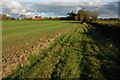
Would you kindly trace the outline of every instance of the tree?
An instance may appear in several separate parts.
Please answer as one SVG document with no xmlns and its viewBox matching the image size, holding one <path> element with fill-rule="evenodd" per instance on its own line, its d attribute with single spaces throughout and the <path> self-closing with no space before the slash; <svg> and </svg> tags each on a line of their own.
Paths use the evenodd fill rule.
<svg viewBox="0 0 120 80">
<path fill-rule="evenodd" d="M 17 20 L 13 17 L 10 17 L 10 20 Z"/>
<path fill-rule="evenodd" d="M 77 14 L 77 18 L 75 18 L 79 21 L 84 22 L 89 22 L 95 20 L 93 21 L 97 20 L 97 18 L 100 14 L 97 12 L 93 12 L 89 11 L 82 9 L 84 10 L 79 10 Z"/>
<path fill-rule="evenodd" d="M 44 17 L 43 20 L 48 20 L 49 18 L 48 17 Z"/>
<path fill-rule="evenodd" d="M 10 20 L 10 17 L 5 14 L 3 14 L 2 16 L 1 14 L 1 19 L 4 20 Z"/>
<path fill-rule="evenodd" d="M 54 17 L 53 20 L 59 20 L 59 18 L 58 17 Z"/>
<path fill-rule="evenodd" d="M 67 14 L 69 19 L 71 20 L 75 20 L 77 15 L 73 10 L 72 12 L 71 12 Z"/>
<path fill-rule="evenodd" d="M 33 18 L 31 17 L 27 17 L 22 20 L 33 20 Z"/>
<path fill-rule="evenodd" d="M 82 22 L 88 22 L 90 19 L 90 11 L 80 10 L 79 10 L 77 14 L 77 19 Z"/>
<path fill-rule="evenodd" d="M 52 20 L 53 18 L 52 17 L 48 17 L 48 20 Z"/>
<path fill-rule="evenodd" d="M 6 14 L 2 14 L 4 15 L 0 15 L 0 20 L 17 20 L 13 17 L 7 16 Z"/>
<path fill-rule="evenodd" d="M 91 21 L 96 21 L 98 17 L 100 14 L 99 12 L 91 12 L 91 19 L 92 17 Z"/>
</svg>

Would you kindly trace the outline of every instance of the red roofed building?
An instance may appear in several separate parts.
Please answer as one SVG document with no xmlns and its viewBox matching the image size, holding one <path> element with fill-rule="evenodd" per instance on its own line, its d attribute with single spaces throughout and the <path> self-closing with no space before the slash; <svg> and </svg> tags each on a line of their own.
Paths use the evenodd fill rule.
<svg viewBox="0 0 120 80">
<path fill-rule="evenodd" d="M 34 20 L 41 20 L 43 18 L 40 16 L 35 16 Z"/>
</svg>

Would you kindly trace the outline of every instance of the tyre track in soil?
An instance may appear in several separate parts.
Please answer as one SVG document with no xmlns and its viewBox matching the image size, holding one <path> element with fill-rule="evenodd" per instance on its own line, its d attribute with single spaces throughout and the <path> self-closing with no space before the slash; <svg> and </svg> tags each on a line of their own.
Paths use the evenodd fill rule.
<svg viewBox="0 0 120 80">
<path fill-rule="evenodd" d="M 101 35 L 94 30 L 88 33 L 92 36 L 90 37 L 91 36 L 87 36 L 93 40 L 90 41 L 93 41 L 94 45 L 91 45 L 91 50 L 92 48 L 95 54 L 92 56 L 97 59 L 98 62 L 96 63 L 99 63 L 99 67 L 98 70 L 96 71 L 100 70 L 99 71 L 101 74 L 101 78 L 99 79 L 110 80 L 118 80 L 120 75 L 119 70 L 120 70 L 119 65 L 120 65 L 119 62 L 119 51 L 117 47 L 113 44 L 113 40 L 112 42 L 111 40 L 106 38 L 106 37 Z"/>
<path fill-rule="evenodd" d="M 78 68 L 79 70 L 79 65 L 77 63 L 79 62 L 77 58 L 78 58 L 79 53 L 80 52 L 76 51 L 75 50 L 73 47 L 75 46 L 73 45 L 77 43 L 75 41 L 74 43 L 71 39 L 73 35 L 74 36 L 77 31 L 77 27 L 75 24 L 75 27 L 73 28 L 75 28 L 72 32 L 72 33 L 66 35 L 62 40 L 63 44 L 62 42 L 63 46 L 63 50 L 64 49 L 63 55 L 59 63 L 57 64 L 56 65 L 56 66 L 53 71 L 51 75 L 51 78 L 73 78 L 74 77 L 79 78 L 79 73 Z"/>
<path fill-rule="evenodd" d="M 21 76 L 22 77 L 32 77 L 49 78 L 81 78 L 79 77 L 83 78 L 80 76 L 88 77 L 89 73 L 85 71 L 87 70 L 85 69 L 89 70 L 91 70 L 84 66 L 89 62 L 91 61 L 87 60 L 89 56 L 86 56 L 87 46 L 88 43 L 85 42 L 86 39 L 87 41 L 87 36 L 84 34 L 83 33 L 88 30 L 82 25 L 74 25 L 73 31 L 64 35 L 63 36 L 59 38 L 59 40 L 54 43 L 54 44 L 48 51 L 44 51 L 46 52 L 45 57 L 43 57 L 41 61 L 39 59 L 38 62 L 35 64 L 34 64 L 29 68 L 30 72 L 29 71 L 25 72 L 27 73 Z M 32 73 L 36 73 L 37 74 L 32 74 Z M 79 37 L 80 35 L 80 39 Z M 82 26 L 84 27 L 81 27 Z"/>
<path fill-rule="evenodd" d="M 105 80 L 104 76 L 103 78 L 101 71 L 100 73 L 100 62 L 97 58 L 93 57 L 98 53 L 98 49 L 96 50 L 97 49 L 93 46 L 96 46 L 97 48 L 97 46 L 92 39 L 88 36 L 87 37 L 88 31 L 87 33 L 88 28 L 83 26 L 82 27 L 83 31 L 82 36 L 83 52 L 82 51 L 83 58 L 82 56 L 81 70 L 82 68 L 81 75 L 81 79 L 84 80 L 89 80 L 87 79 L 92 80 Z"/>
<path fill-rule="evenodd" d="M 48 38 L 46 39 L 43 38 L 39 39 L 37 46 L 33 46 L 29 49 L 23 50 L 25 51 L 19 52 L 16 56 L 15 54 L 14 58 L 9 59 L 9 60 L 6 65 L 5 63 L 3 64 L 2 65 L 3 68 L 4 66 L 3 73 L 4 71 L 3 76 L 5 79 L 8 75 L 8 78 L 10 74 L 10 76 L 15 72 L 13 70 L 17 69 L 19 67 L 23 67 L 31 64 L 29 63 L 28 58 L 28 57 L 33 55 L 37 55 L 42 56 L 41 59 L 42 59 L 46 56 L 48 55 L 44 54 L 35 54 L 37 53 L 41 52 L 39 51 L 44 49 L 49 47 L 47 46 L 50 45 L 52 42 L 53 44 L 53 41 L 63 33 L 65 33 L 71 29 L 71 27 L 68 28 L 68 29 L 61 31 L 60 31 L 57 33 L 52 35 L 48 35 Z M 37 65 L 35 64 L 37 63 L 30 65 L 32 66 Z M 36 61 L 39 62 L 39 61 L 40 60 Z M 10 65 L 7 65 L 8 64 Z"/>
<path fill-rule="evenodd" d="M 102 50 L 105 48 L 101 46 L 90 37 L 91 33 L 88 32 L 88 31 L 90 28 L 82 24 L 74 24 L 72 32 L 71 30 L 67 33 L 63 35 L 60 36 L 49 49 L 44 52 L 44 58 L 40 58 L 38 62 L 36 62 L 36 64 L 30 67 L 30 69 L 23 74 L 18 74 L 17 78 L 18 77 L 28 77 L 26 78 L 32 77 L 37 78 L 35 77 L 44 78 L 53 78 L 51 79 L 58 78 L 77 78 L 83 80 L 107 80 L 101 71 L 101 67 L 103 63 L 103 61 L 98 58 L 98 56 L 103 57 L 104 57 L 105 51 L 108 49 Z"/>
<path fill-rule="evenodd" d="M 53 78 L 80 78 L 84 80 L 86 80 L 91 79 L 89 80 L 96 79 L 104 79 L 104 78 L 101 73 L 100 71 L 100 67 L 99 60 L 94 57 L 95 53 L 96 55 L 95 51 L 98 51 L 94 48 L 93 47 L 95 43 L 93 42 L 92 41 L 92 39 L 88 38 L 88 37 L 85 33 L 87 32 L 87 28 L 83 25 L 80 25 L 76 30 L 76 26 L 71 36 L 72 39 L 72 36 L 78 36 L 77 35 L 79 31 L 80 34 L 78 35 L 82 37 L 81 38 L 79 41 L 79 39 L 75 39 L 75 37 L 72 40 L 71 38 L 71 41 L 70 45 L 67 45 L 66 50 L 68 49 L 68 51 L 65 51 L 69 54 L 65 54 L 65 52 L 63 57 L 66 55 L 67 57 L 64 58 L 65 59 L 61 61 L 54 70 L 52 75 L 50 76 Z M 79 48 L 79 51 L 75 51 L 76 49 L 73 48 Z M 79 45 L 77 45 L 76 46 L 76 42 L 78 42 Z M 74 51 L 72 54 L 72 49 L 74 49 Z M 68 41 L 65 41 L 69 43 L 70 41 L 66 40 Z M 80 27 L 80 31 L 79 29 Z M 91 45 L 91 41 L 92 43 Z M 96 44 L 95 46 L 97 46 Z M 81 47 L 81 51 L 80 49 Z M 59 66 L 60 65 L 62 66 Z"/>
<path fill-rule="evenodd" d="M 58 60 L 57 59 L 58 59 L 57 55 L 56 54 L 55 56 L 56 52 L 55 50 L 52 50 L 56 48 L 56 46 L 59 47 L 58 43 L 57 45 L 56 42 L 52 42 L 50 43 L 54 43 L 53 46 L 50 47 L 47 51 L 45 50 L 41 51 L 44 53 L 40 54 L 35 54 L 37 53 L 31 54 L 31 56 L 36 55 L 40 57 L 36 62 L 33 63 L 35 64 L 33 64 L 28 67 L 27 66 L 27 70 L 23 71 L 23 69 L 19 69 L 12 74 L 13 75 L 8 76 L 8 78 L 12 77 L 13 76 L 18 77 L 22 76 L 20 77 L 27 77 L 31 76 L 29 77 L 35 76 L 39 76 L 39 75 L 37 74 L 38 75 L 31 75 L 31 71 L 33 74 L 35 72 L 36 73 L 40 73 L 41 75 L 40 74 L 41 77 L 49 77 L 49 73 L 48 75 L 44 75 L 48 73 L 43 74 L 46 70 L 46 69 L 45 70 L 43 69 L 44 71 L 43 72 L 40 70 L 34 70 L 34 67 L 39 66 L 40 67 L 41 66 L 43 68 L 46 68 L 44 66 L 46 66 L 45 63 L 45 61 L 47 65 L 47 62 L 51 62 L 52 64 L 56 63 L 60 60 Z M 71 28 L 67 28 L 69 29 L 63 31 L 63 34 L 67 33 Z M 57 37 L 58 39 L 58 36 L 61 36 L 59 35 L 55 37 L 56 38 Z M 19 73 L 16 74 L 17 71 Z M 57 60 L 58 61 L 56 62 L 54 61 L 56 61 Z M 52 65 L 50 66 L 54 67 Z M 48 65 L 47 67 L 49 67 Z M 43 65 L 42 64 L 43 62 Z M 15 76 L 14 74 L 15 73 Z"/>
</svg>

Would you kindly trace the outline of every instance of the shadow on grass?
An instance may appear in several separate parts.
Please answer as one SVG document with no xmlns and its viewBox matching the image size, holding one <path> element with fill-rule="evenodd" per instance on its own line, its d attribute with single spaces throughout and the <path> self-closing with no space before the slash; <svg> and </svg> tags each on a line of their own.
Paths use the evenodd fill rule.
<svg viewBox="0 0 120 80">
<path fill-rule="evenodd" d="M 119 44 L 120 38 L 120 25 L 119 24 L 117 25 L 103 24 L 94 23 L 90 23 L 95 29 L 97 31 L 101 34 L 109 38 L 114 41 L 118 48 L 119 47 L 120 49 L 119 45 L 120 47 L 120 42 Z"/>
<path fill-rule="evenodd" d="M 106 37 L 95 31 L 95 29 L 91 28 L 87 30 L 89 31 L 85 33 L 82 34 L 85 34 L 93 40 L 98 47 L 100 51 L 96 53 L 98 54 L 95 55 L 95 59 L 96 57 L 99 61 L 100 59 L 100 65 L 101 63 L 100 69 L 101 73 L 106 79 L 111 80 L 119 80 L 120 72 L 120 52 L 118 48 L 112 43 L 114 43 L 111 39 Z"/>
</svg>

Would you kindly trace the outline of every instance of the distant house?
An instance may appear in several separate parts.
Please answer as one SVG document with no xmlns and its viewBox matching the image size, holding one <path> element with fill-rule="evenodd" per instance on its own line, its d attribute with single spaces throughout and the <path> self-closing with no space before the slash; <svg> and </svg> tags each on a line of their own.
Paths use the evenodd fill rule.
<svg viewBox="0 0 120 80">
<path fill-rule="evenodd" d="M 35 16 L 34 20 L 41 20 L 43 18 L 40 16 Z"/>
</svg>

